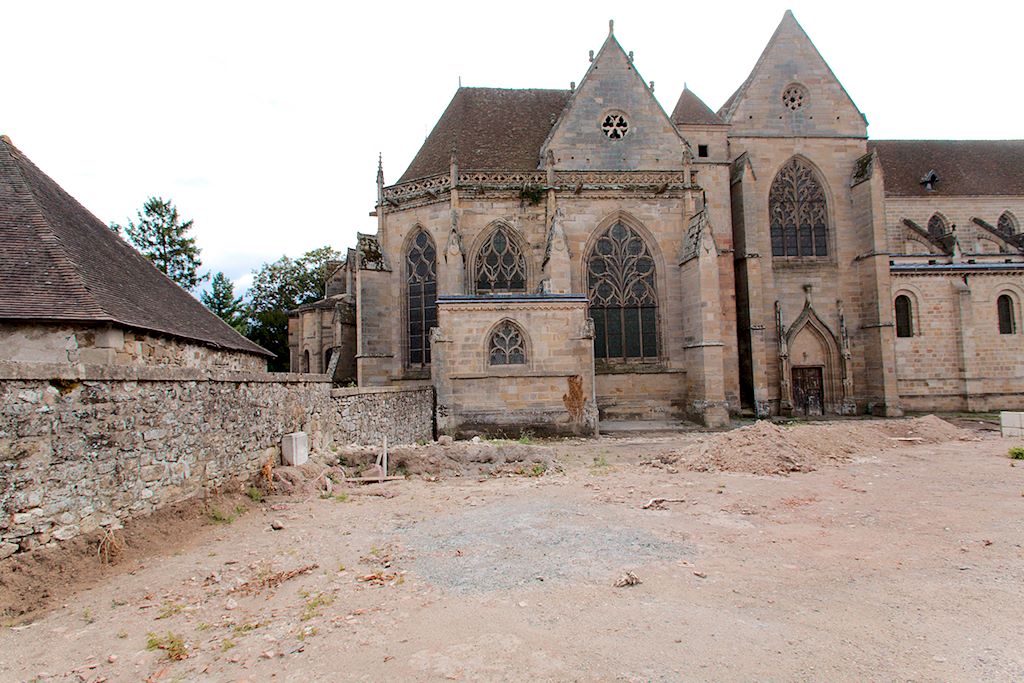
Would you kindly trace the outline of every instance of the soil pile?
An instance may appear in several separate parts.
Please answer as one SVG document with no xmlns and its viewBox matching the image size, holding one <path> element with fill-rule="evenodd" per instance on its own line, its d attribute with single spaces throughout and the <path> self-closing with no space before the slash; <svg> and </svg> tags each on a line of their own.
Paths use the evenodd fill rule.
<svg viewBox="0 0 1024 683">
<path fill-rule="evenodd" d="M 545 447 L 504 440 L 482 440 L 478 442 L 468 440 L 445 443 L 434 442 L 423 445 L 402 445 L 389 450 L 389 473 L 435 476 L 475 476 L 507 473 L 524 474 L 540 474 L 551 467 L 552 449 Z M 350 446 L 338 450 L 339 464 L 347 470 L 350 476 L 355 476 L 375 463 L 380 449 L 356 446 Z"/>
<path fill-rule="evenodd" d="M 933 415 L 899 420 L 868 420 L 815 424 L 781 425 L 762 420 L 748 426 L 702 438 L 685 448 L 662 455 L 646 463 L 655 466 L 679 466 L 695 471 L 733 471 L 764 475 L 784 475 L 792 472 L 811 471 L 825 464 L 846 461 L 856 454 L 874 452 L 904 445 L 944 442 L 954 440 L 972 440 L 970 433 Z"/>
</svg>

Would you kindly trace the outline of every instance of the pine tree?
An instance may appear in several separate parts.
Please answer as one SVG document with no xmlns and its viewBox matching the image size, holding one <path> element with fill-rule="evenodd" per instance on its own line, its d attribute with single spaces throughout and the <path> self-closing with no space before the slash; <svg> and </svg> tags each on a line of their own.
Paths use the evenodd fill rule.
<svg viewBox="0 0 1024 683">
<path fill-rule="evenodd" d="M 241 296 L 235 298 L 232 281 L 222 272 L 218 272 L 212 278 L 210 291 L 202 293 L 200 298 L 203 304 L 215 314 L 237 330 L 244 333 L 246 326 L 244 307 Z"/>
<path fill-rule="evenodd" d="M 145 203 L 142 211 L 137 212 L 138 223 L 129 220 L 127 226 L 111 225 L 111 229 L 119 233 L 123 230 L 129 241 L 160 270 L 186 290 L 190 291 L 207 278 L 209 274 L 199 275 L 198 271 L 201 264 L 199 256 L 200 251 L 195 243 L 195 238 L 187 236 L 193 225 L 192 220 L 182 222 L 176 208 L 170 200 L 166 201 L 159 197 L 150 197 Z"/>
</svg>

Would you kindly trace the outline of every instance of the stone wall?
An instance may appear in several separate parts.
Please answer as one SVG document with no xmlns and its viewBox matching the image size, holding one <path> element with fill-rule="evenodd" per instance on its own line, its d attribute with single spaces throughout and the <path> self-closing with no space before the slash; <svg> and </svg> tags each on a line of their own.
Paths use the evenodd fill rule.
<svg viewBox="0 0 1024 683">
<path fill-rule="evenodd" d="M 1024 298 L 1024 279 L 1020 271 L 969 273 L 946 272 L 894 274 L 892 281 L 893 298 L 904 294 L 911 300 L 913 336 L 895 338 L 897 382 L 902 403 L 907 410 L 1018 410 L 1024 407 L 1024 332 L 1021 328 L 1021 302 Z M 1009 295 L 1014 304 L 1015 328 L 1013 334 L 1000 334 L 996 304 L 997 297 L 1004 294 Z"/>
<path fill-rule="evenodd" d="M 379 443 L 385 434 L 393 444 L 432 438 L 433 391 L 429 389 L 333 390 L 326 376 L 197 370 L 190 368 L 111 367 L 0 363 L 0 557 L 103 527 L 117 527 L 128 517 L 148 513 L 166 504 L 232 486 L 253 476 L 267 460 L 278 462 L 281 435 L 295 430 L 308 432 L 312 452 L 328 453 L 335 443 Z"/>
<path fill-rule="evenodd" d="M 29 363 L 56 363 L 71 364 L 211 368 L 222 370 L 266 371 L 267 356 L 216 348 L 167 336 L 162 336 L 111 325 L 94 325 L 22 323 L 2 322 L 0 326 L 0 362 Z"/>
<path fill-rule="evenodd" d="M 950 229 L 955 229 L 960 248 L 965 255 L 998 254 L 1002 251 L 1012 253 L 1018 251 L 998 236 L 978 225 L 973 219 L 979 219 L 994 227 L 1002 213 L 1008 210 L 1017 217 L 1024 216 L 1024 196 L 958 196 L 939 195 L 930 197 L 899 197 L 887 196 L 885 202 L 886 225 L 890 251 L 897 254 L 939 254 L 940 250 L 924 238 L 917 235 L 903 224 L 903 219 L 909 219 L 925 230 L 930 219 L 936 213 L 944 217 Z"/>
<path fill-rule="evenodd" d="M 441 297 L 438 308 L 439 324 L 432 335 L 433 379 L 437 394 L 437 419 L 439 431 L 462 433 L 483 432 L 513 434 L 526 430 L 542 433 L 594 433 L 597 428 L 597 412 L 594 399 L 593 332 L 586 315 L 586 298 L 572 295 L 525 295 L 499 297 Z M 513 325 L 521 342 L 522 363 L 491 364 L 490 337 L 506 323 Z"/>
</svg>

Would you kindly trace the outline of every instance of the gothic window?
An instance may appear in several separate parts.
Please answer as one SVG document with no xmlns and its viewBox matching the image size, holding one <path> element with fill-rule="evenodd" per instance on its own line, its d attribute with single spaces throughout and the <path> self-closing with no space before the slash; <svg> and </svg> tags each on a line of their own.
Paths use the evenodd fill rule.
<svg viewBox="0 0 1024 683">
<path fill-rule="evenodd" d="M 601 125 L 601 129 L 608 138 L 612 140 L 619 140 L 623 138 L 627 135 L 629 128 L 629 124 L 624 114 L 620 112 L 610 112 L 603 119 Z"/>
<path fill-rule="evenodd" d="M 824 191 L 814 171 L 805 163 L 798 159 L 792 159 L 779 171 L 772 184 L 769 197 L 770 229 L 773 256 L 827 256 L 827 209 Z"/>
<path fill-rule="evenodd" d="M 517 241 L 510 236 L 505 226 L 499 226 L 480 247 L 475 264 L 476 293 L 526 292 L 526 258 Z"/>
<path fill-rule="evenodd" d="M 1017 231 L 1017 222 L 1015 217 L 1010 211 L 1004 211 L 999 217 L 997 224 L 997 229 L 1005 234 L 1015 234 Z"/>
<path fill-rule="evenodd" d="M 782 101 L 784 106 L 791 110 L 796 111 L 802 107 L 808 98 L 808 94 L 805 87 L 798 83 L 794 83 L 787 86 L 782 93 Z"/>
<path fill-rule="evenodd" d="M 997 305 L 999 332 L 1001 334 L 1016 334 L 1016 324 L 1013 298 L 1007 294 L 1001 294 L 997 300 Z"/>
<path fill-rule="evenodd" d="M 655 263 L 647 244 L 637 232 L 618 221 L 600 235 L 593 247 L 587 261 L 590 313 L 595 325 L 595 357 L 606 359 L 652 359 L 658 357 L 657 328 L 657 292 L 655 276 Z"/>
<path fill-rule="evenodd" d="M 310 373 L 310 355 L 309 350 L 305 350 L 302 357 L 301 370 L 302 373 Z"/>
<path fill-rule="evenodd" d="M 940 238 L 948 232 L 949 232 L 946 220 L 941 214 L 935 213 L 930 218 L 927 225 L 927 232 L 933 237 Z"/>
<path fill-rule="evenodd" d="M 408 364 L 413 367 L 424 367 L 430 364 L 431 358 L 429 335 L 431 328 L 437 325 L 436 296 L 437 292 L 436 269 L 436 251 L 434 243 L 429 234 L 421 228 L 410 242 L 405 258 L 407 293 L 408 351 Z"/>
<path fill-rule="evenodd" d="M 898 295 L 895 300 L 896 328 L 896 333 L 897 337 L 910 337 L 914 336 L 912 310 L 912 303 L 910 298 L 906 295 Z"/>
<path fill-rule="evenodd" d="M 522 333 L 516 325 L 509 321 L 503 321 L 491 334 L 488 345 L 489 361 L 490 365 L 508 365 L 525 364 L 526 360 L 525 346 Z"/>
</svg>

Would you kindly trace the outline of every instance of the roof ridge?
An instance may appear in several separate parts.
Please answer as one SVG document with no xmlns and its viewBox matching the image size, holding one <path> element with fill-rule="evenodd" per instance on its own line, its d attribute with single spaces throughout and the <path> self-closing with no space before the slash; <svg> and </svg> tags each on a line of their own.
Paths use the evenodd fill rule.
<svg viewBox="0 0 1024 683">
<path fill-rule="evenodd" d="M 32 220 L 25 223 L 32 228 L 39 243 L 51 251 L 58 251 L 63 258 L 54 260 L 54 268 L 64 276 L 64 283 L 68 282 L 67 276 L 74 277 L 74 283 L 91 305 L 93 315 L 105 316 L 112 321 L 110 315 L 97 300 L 87 283 L 80 266 L 72 257 L 60 238 L 53 230 L 37 197 L 25 175 L 22 164 L 28 163 L 36 172 L 43 173 L 20 149 L 15 146 L 8 136 L 0 136 L 0 149 L 4 150 L 11 159 L 20 198 L 31 206 Z"/>
</svg>

